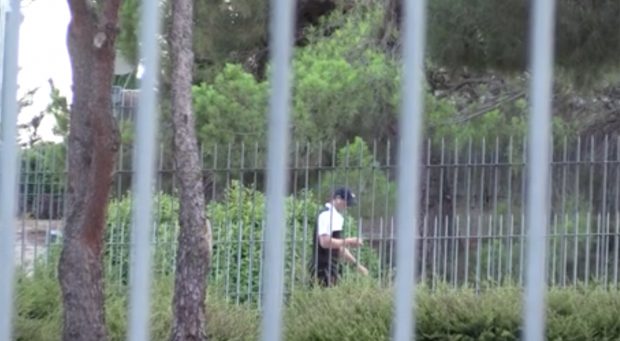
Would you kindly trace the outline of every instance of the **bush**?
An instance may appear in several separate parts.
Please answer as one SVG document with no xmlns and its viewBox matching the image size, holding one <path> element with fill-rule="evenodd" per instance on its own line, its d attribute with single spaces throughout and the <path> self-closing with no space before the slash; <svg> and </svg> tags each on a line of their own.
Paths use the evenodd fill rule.
<svg viewBox="0 0 620 341">
<path fill-rule="evenodd" d="M 62 331 L 62 312 L 60 286 L 53 270 L 56 264 L 46 267 L 40 267 L 33 277 L 29 277 L 24 274 L 18 276 L 16 291 L 16 301 L 17 305 L 15 322 L 14 337 L 16 341 L 35 340 L 60 340 Z M 256 338 L 259 322 L 257 311 L 241 306 L 237 306 L 227 303 L 224 298 L 213 293 L 215 289 L 209 291 L 207 302 L 207 333 L 210 340 L 246 340 Z M 159 276 L 153 284 L 151 298 L 151 340 L 168 340 L 172 321 L 171 308 L 173 285 L 173 277 L 163 277 Z M 128 326 L 128 289 L 116 282 L 111 283 L 107 281 L 105 298 L 106 320 L 109 340 L 125 340 Z"/>
<path fill-rule="evenodd" d="M 104 264 L 106 271 L 106 278 L 110 280 L 116 280 L 122 283 L 126 284 L 128 280 L 130 257 L 132 214 L 132 196 L 129 194 L 121 198 L 112 200 L 108 207 L 107 214 L 106 242 Z M 178 228 L 178 211 L 179 203 L 177 198 L 164 193 L 158 193 L 154 198 L 154 226 L 152 240 L 154 253 L 153 254 L 152 267 L 155 274 L 165 275 L 174 273 Z"/>
<path fill-rule="evenodd" d="M 212 202 L 208 208 L 213 230 L 214 242 L 212 276 L 224 289 L 224 294 L 240 302 L 256 302 L 260 286 L 261 266 L 263 254 L 263 241 L 269 236 L 264 236 L 265 200 L 263 193 L 243 186 L 235 181 L 226 189 L 224 199 L 219 202 Z M 289 196 L 286 201 L 287 220 L 285 259 L 285 287 L 290 292 L 307 285 L 309 281 L 307 266 L 312 254 L 313 233 L 321 203 L 315 197 L 311 191 L 302 191 L 297 197 Z M 371 264 L 369 270 L 374 274 L 378 273 L 378 256 L 371 248 L 364 248 L 360 257 L 363 264 Z M 345 225 L 345 234 L 349 236 L 357 235 L 357 223 L 349 216 Z M 351 271 L 348 275 L 355 275 Z"/>
<path fill-rule="evenodd" d="M 284 313 L 284 340 L 390 340 L 393 314 L 393 290 L 375 285 L 375 281 L 345 280 L 337 287 L 330 289 L 297 289 L 287 301 Z M 517 340 L 521 338 L 523 293 L 520 288 L 509 286 L 484 290 L 477 294 L 471 289 L 453 289 L 446 286 L 432 292 L 424 287 L 417 287 L 416 331 L 418 340 Z M 547 301 L 546 338 L 550 340 L 620 339 L 620 325 L 616 322 L 620 310 L 620 296 L 617 291 L 609 291 L 593 288 L 587 289 L 571 288 L 550 288 Z M 18 275 L 16 294 L 15 340 L 59 340 L 61 332 L 61 315 L 60 292 L 54 272 L 55 264 L 50 263 L 49 267 L 38 268 L 34 276 Z M 221 290 L 212 284 L 207 294 L 207 332 L 211 340 L 259 340 L 260 311 L 252 305 L 235 305 L 219 294 Z M 155 278 L 152 289 L 151 340 L 167 340 L 170 327 L 173 278 L 160 276 Z M 110 341 L 126 339 L 128 312 L 126 288 L 109 282 L 106 286 L 106 317 Z"/>
<path fill-rule="evenodd" d="M 251 188 L 240 185 L 238 181 L 232 181 L 221 201 L 212 201 L 207 208 L 207 213 L 211 223 L 214 242 L 211 279 L 221 287 L 224 295 L 238 302 L 257 302 L 259 292 L 264 239 L 263 232 L 265 212 L 265 195 Z M 287 220 L 285 260 L 286 287 L 291 291 L 308 283 L 307 262 L 311 258 L 312 236 L 320 203 L 311 191 L 301 191 L 296 197 L 291 196 L 286 199 Z M 130 194 L 120 199 L 112 201 L 108 208 L 104 265 L 107 279 L 122 284 L 128 284 L 130 257 L 131 221 L 132 199 Z M 179 203 L 177 198 L 160 192 L 155 198 L 155 227 L 153 233 L 153 274 L 166 276 L 174 274 L 178 231 L 179 227 L 177 218 Z M 367 265 L 371 274 L 379 274 L 379 258 L 375 251 L 366 246 L 360 253 L 360 261 Z M 345 226 L 345 235 L 350 236 L 357 235 L 357 222 L 349 217 Z"/>
<path fill-rule="evenodd" d="M 54 266 L 46 267 L 37 262 L 35 268 L 36 270 L 32 276 L 27 276 L 25 272 L 18 273 L 15 291 L 16 313 L 15 324 L 15 340 L 56 340 L 60 339 L 62 313 L 61 308 L 61 294 L 59 284 L 55 275 Z"/>
<path fill-rule="evenodd" d="M 285 315 L 286 339 L 295 340 L 390 340 L 393 314 L 392 291 L 362 282 L 346 284 L 330 290 L 317 290 L 295 293 Z M 417 288 L 416 331 L 418 340 L 517 340 L 521 338 L 523 292 L 519 288 L 508 286 L 486 290 L 478 294 L 469 289 L 441 289 L 433 293 L 425 288 Z M 614 318 L 620 310 L 620 297 L 618 293 L 595 289 L 581 291 L 574 288 L 550 289 L 548 299 L 546 335 L 549 340 L 615 339 L 620 337 L 620 327 Z"/>
<path fill-rule="evenodd" d="M 65 181 L 65 166 L 66 146 L 62 143 L 46 143 L 37 144 L 21 151 L 21 167 L 19 192 L 20 196 L 18 203 L 20 214 L 33 217 L 39 219 L 60 219 L 63 215 L 63 206 L 64 202 L 63 189 Z"/>
<path fill-rule="evenodd" d="M 390 180 L 388 170 L 382 169 L 376 160 L 371 149 L 360 137 L 356 137 L 353 141 L 346 146 L 338 150 L 335 169 L 324 174 L 321 183 L 321 197 L 329 197 L 335 186 L 346 185 L 354 190 L 358 197 L 358 206 L 351 208 L 351 213 L 368 221 L 381 217 L 388 217 L 394 214 L 396 203 L 396 183 Z"/>
</svg>

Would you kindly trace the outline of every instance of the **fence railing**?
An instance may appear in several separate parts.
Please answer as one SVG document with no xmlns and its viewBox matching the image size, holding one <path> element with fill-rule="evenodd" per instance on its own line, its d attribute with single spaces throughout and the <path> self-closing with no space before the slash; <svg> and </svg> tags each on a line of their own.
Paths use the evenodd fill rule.
<svg viewBox="0 0 620 341">
<path fill-rule="evenodd" d="M 357 190 L 371 202 L 362 202 L 349 229 L 379 244 L 377 274 L 389 273 L 395 263 L 397 268 L 395 300 L 394 340 L 411 340 L 415 320 L 411 307 L 414 282 L 413 269 L 418 269 L 422 278 L 436 282 L 444 279 L 456 284 L 511 278 L 525 279 L 523 336 L 527 340 L 542 340 L 545 326 L 544 282 L 565 285 L 579 281 L 617 285 L 618 251 L 618 139 L 577 140 L 577 148 L 571 152 L 564 148 L 559 161 L 556 144 L 552 163 L 547 149 L 550 136 L 551 83 L 553 72 L 553 45 L 554 1 L 532 2 L 531 49 L 531 113 L 527 145 L 537 149 L 519 150 L 516 143 L 501 152 L 487 141 L 478 154 L 457 148 L 453 163 L 442 146 L 439 163 L 429 152 L 426 167 L 418 170 L 419 134 L 423 120 L 422 74 L 426 29 L 426 1 L 405 1 L 403 7 L 403 40 L 404 70 L 401 147 L 398 159 L 398 182 L 393 182 L 394 170 L 389 163 L 384 170 L 372 165 L 370 174 L 360 171 L 358 183 L 371 179 L 372 185 Z M 225 286 L 234 284 L 238 297 L 247 283 L 251 293 L 256 272 L 270 281 L 255 281 L 265 298 L 262 329 L 264 340 L 281 340 L 282 283 L 292 288 L 303 267 L 295 266 L 296 252 L 304 252 L 312 210 L 302 208 L 301 220 L 291 219 L 300 209 L 295 205 L 302 197 L 320 203 L 329 187 L 324 177 L 326 172 L 354 172 L 345 166 L 337 169 L 305 166 L 290 172 L 294 194 L 301 193 L 300 178 L 317 190 L 316 197 L 307 191 L 287 202 L 288 212 L 283 210 L 283 189 L 289 178 L 282 176 L 288 156 L 287 130 L 289 99 L 288 64 L 292 42 L 294 1 L 278 0 L 271 7 L 272 86 L 270 110 L 267 172 L 229 166 L 209 172 L 214 202 L 235 176 L 262 189 L 264 174 L 268 179 L 266 200 L 238 186 L 227 192 L 223 206 L 212 205 L 216 244 L 220 265 L 214 276 L 223 277 Z M 11 335 L 13 259 L 7 252 L 12 247 L 14 190 L 15 186 L 17 46 L 20 14 L 18 0 L 11 2 L 5 46 L 2 123 L 3 127 L 0 221 L 1 229 L 0 339 L 9 340 Z M 41 207 L 49 207 L 49 218 L 62 218 L 63 194 L 62 176 L 47 183 L 29 179 L 33 176 L 55 176 L 35 167 L 34 171 L 27 168 L 21 180 L 21 255 L 29 235 L 63 224 L 38 219 Z M 111 205 L 117 213 L 108 230 L 109 244 L 118 248 L 106 250 L 110 268 L 124 276 L 123 261 L 129 239 L 125 233 L 135 223 L 132 219 L 124 220 L 124 204 Z M 132 306 L 131 338 L 147 339 L 145 306 Z M 145 41 L 157 35 L 155 3 L 142 7 L 141 26 Z M 158 209 L 154 239 L 172 235 L 174 223 L 163 224 L 164 210 Z M 159 170 L 160 191 L 172 193 L 174 178 Z M 123 193 L 132 174 L 121 169 L 116 183 L 118 194 Z M 248 278 L 242 277 L 246 253 L 238 251 L 244 246 L 249 247 Z M 246 215 L 244 198 L 249 196 L 257 213 Z M 260 248 L 264 240 L 270 242 L 264 267 Z M 137 153 L 153 150 L 153 141 L 147 138 Z M 132 297 L 144 298 L 141 284 L 132 286 Z M 22 217 L 34 210 L 34 229 Z M 145 191 L 136 199 L 147 206 L 151 199 Z M 146 78 L 156 78 L 157 68 L 146 68 Z M 386 171 L 385 182 L 377 187 L 379 170 Z M 41 204 L 36 199 L 49 192 L 49 203 Z M 143 50 L 140 57 L 150 60 L 154 52 Z M 147 270 L 131 267 L 132 275 L 145 274 Z M 140 105 L 152 104 L 152 97 L 141 97 Z M 256 205 L 260 201 L 268 207 L 260 211 Z M 285 274 L 279 271 L 285 256 Z M 163 207 L 165 201 L 159 198 L 156 207 Z M 51 240 L 52 233 L 44 233 L 44 240 Z M 331 173 L 335 183 L 341 173 Z M 285 226 L 289 243 L 283 241 Z M 602 145 L 603 158 L 596 157 Z M 148 180 L 152 174 L 137 174 Z M 384 190 L 380 199 L 374 191 Z M 175 260 L 162 256 L 161 261 Z M 369 253 L 368 263 L 375 253 Z"/>
<path fill-rule="evenodd" d="M 442 285 L 481 287 L 508 283 L 523 284 L 525 271 L 526 205 L 525 189 L 527 185 L 526 152 L 522 138 L 481 139 L 460 142 L 434 138 L 424 141 L 424 160 L 420 165 L 420 194 L 420 214 L 417 239 L 417 278 L 431 287 Z M 311 252 L 314 225 L 319 208 L 335 186 L 349 186 L 358 196 L 359 204 L 348 209 L 347 233 L 361 236 L 367 244 L 358 254 L 362 264 L 368 267 L 371 277 L 384 284 L 394 281 L 396 236 L 395 217 L 397 183 L 395 165 L 390 162 L 394 144 L 358 141 L 346 145 L 293 143 L 287 175 L 290 180 L 288 191 L 285 260 L 288 292 L 306 284 L 309 278 L 306 268 Z M 550 191 L 551 199 L 546 266 L 548 284 L 557 286 L 578 284 L 614 287 L 618 285 L 620 222 L 620 137 L 616 136 L 556 137 L 550 169 Z M 203 149 L 205 192 L 209 205 L 207 210 L 213 229 L 214 247 L 212 276 L 235 301 L 258 300 L 264 241 L 265 177 L 266 168 L 259 148 L 237 144 Z M 16 261 L 26 264 L 36 257 L 47 259 L 50 245 L 61 240 L 64 206 L 65 161 L 62 145 L 37 147 L 23 152 L 18 203 L 20 214 Z M 124 145 L 120 152 L 108 214 L 106 265 L 108 277 L 121 283 L 126 281 L 129 270 L 132 194 L 131 185 L 135 175 L 131 170 L 132 146 Z M 176 212 L 179 204 L 176 198 L 174 170 L 162 156 L 157 172 L 153 241 L 155 251 L 154 273 L 173 273 L 177 230 Z"/>
</svg>

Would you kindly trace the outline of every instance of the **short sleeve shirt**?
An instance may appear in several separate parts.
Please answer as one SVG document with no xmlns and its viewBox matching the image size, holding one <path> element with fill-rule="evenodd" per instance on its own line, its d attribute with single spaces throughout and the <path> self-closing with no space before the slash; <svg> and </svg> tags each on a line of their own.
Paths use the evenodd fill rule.
<svg viewBox="0 0 620 341">
<path fill-rule="evenodd" d="M 333 232 L 342 231 L 344 222 L 344 217 L 329 203 L 325 205 L 328 209 L 324 211 L 319 215 L 318 220 L 318 228 L 317 230 L 318 236 L 325 235 L 331 236 Z"/>
</svg>

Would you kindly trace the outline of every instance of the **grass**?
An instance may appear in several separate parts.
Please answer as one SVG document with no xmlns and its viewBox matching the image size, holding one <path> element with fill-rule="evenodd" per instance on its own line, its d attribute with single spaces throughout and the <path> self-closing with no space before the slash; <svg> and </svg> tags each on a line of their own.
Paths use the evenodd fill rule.
<svg viewBox="0 0 620 341">
<path fill-rule="evenodd" d="M 393 309 L 392 291 L 364 281 L 350 281 L 331 289 L 297 289 L 287 300 L 284 315 L 284 340 L 390 340 Z M 520 340 L 522 321 L 522 290 L 514 285 L 486 289 L 478 294 L 469 288 L 440 288 L 432 292 L 420 286 L 416 294 L 416 332 L 419 340 Z M 547 340 L 608 340 L 620 338 L 620 324 L 616 321 L 620 313 L 620 295 L 618 291 L 593 288 L 574 287 L 549 289 L 547 303 Z M 16 290 L 15 340 L 60 340 L 62 311 L 61 312 L 60 291 L 52 269 L 37 270 L 34 276 L 19 275 Z M 209 290 L 207 301 L 207 330 L 211 340 L 257 340 L 260 335 L 260 312 L 255 306 L 236 305 L 226 300 L 218 288 L 212 286 Z M 151 340 L 167 340 L 171 322 L 172 278 L 158 278 L 152 286 Z M 111 284 L 106 286 L 106 317 L 110 340 L 126 340 L 128 314 L 126 287 Z"/>
</svg>

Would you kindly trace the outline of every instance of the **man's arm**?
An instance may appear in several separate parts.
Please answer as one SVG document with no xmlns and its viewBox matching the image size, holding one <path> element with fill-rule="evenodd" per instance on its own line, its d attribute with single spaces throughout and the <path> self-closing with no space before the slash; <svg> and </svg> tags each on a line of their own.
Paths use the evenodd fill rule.
<svg viewBox="0 0 620 341">
<path fill-rule="evenodd" d="M 357 247 L 363 245 L 362 239 L 353 237 L 351 238 L 344 238 L 344 239 L 332 237 L 326 234 L 320 235 L 320 243 L 321 247 L 331 249 L 340 249 L 344 247 Z"/>
<path fill-rule="evenodd" d="M 344 247 L 340 250 L 341 254 L 345 260 L 355 265 L 356 265 L 357 270 L 361 273 L 365 275 L 368 275 L 368 271 L 365 267 L 358 263 L 356 259 L 352 254 L 348 248 Z"/>
<path fill-rule="evenodd" d="M 340 253 L 345 260 L 352 264 L 357 264 L 357 260 L 356 259 L 347 247 L 343 247 L 340 249 Z"/>
</svg>

